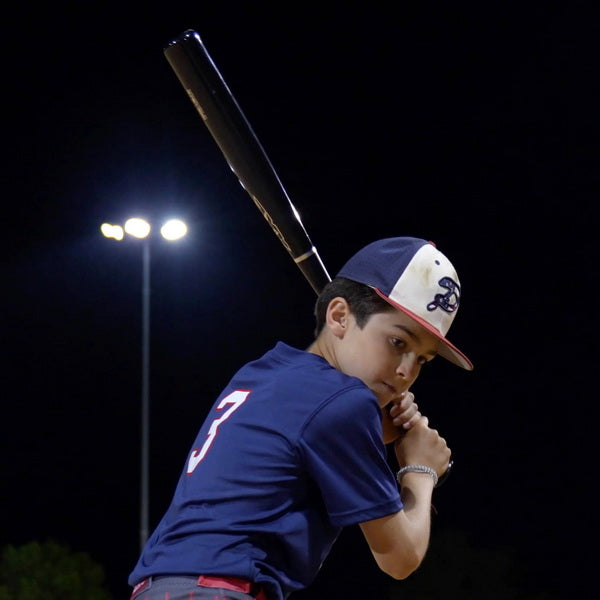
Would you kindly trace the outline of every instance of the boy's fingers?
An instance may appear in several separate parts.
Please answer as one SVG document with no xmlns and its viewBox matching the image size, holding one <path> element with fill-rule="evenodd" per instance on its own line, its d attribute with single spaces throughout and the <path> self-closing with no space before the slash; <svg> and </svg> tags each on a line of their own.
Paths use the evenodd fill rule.
<svg viewBox="0 0 600 600">
<path fill-rule="evenodd" d="M 405 429 L 409 429 L 415 425 L 422 417 L 421 413 L 418 410 L 410 419 L 400 424 Z"/>
</svg>

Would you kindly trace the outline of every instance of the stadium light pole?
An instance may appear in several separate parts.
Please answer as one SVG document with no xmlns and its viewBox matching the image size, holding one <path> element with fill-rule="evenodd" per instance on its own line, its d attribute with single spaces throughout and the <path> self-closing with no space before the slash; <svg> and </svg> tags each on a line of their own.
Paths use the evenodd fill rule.
<svg viewBox="0 0 600 600">
<path fill-rule="evenodd" d="M 142 370 L 141 393 L 141 453 L 140 496 L 140 528 L 139 533 L 140 552 L 148 539 L 149 531 L 149 450 L 150 428 L 150 271 L 151 256 L 150 251 L 150 237 L 152 228 L 149 222 L 139 218 L 129 218 L 123 226 L 103 223 L 100 228 L 103 236 L 119 241 L 123 240 L 126 234 L 142 240 Z M 187 225 L 179 219 L 171 219 L 163 224 L 160 230 L 161 236 L 168 241 L 176 241 L 187 234 Z"/>
</svg>

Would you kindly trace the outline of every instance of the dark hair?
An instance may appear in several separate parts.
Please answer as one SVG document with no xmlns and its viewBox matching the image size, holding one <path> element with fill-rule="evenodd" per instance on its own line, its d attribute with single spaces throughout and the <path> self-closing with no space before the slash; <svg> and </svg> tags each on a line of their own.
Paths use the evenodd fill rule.
<svg viewBox="0 0 600 600">
<path fill-rule="evenodd" d="M 343 297 L 347 301 L 359 327 L 362 328 L 373 314 L 394 310 L 393 306 L 380 297 L 370 286 L 340 277 L 336 277 L 324 287 L 317 300 L 314 311 L 316 320 L 315 337 L 317 337 L 323 328 L 325 323 L 327 308 L 332 299 L 336 297 Z"/>
</svg>

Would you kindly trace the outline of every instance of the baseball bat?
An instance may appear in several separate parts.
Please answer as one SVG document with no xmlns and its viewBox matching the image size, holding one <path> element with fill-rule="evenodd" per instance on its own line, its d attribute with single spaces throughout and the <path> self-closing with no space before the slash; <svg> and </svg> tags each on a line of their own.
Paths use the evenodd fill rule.
<svg viewBox="0 0 600 600">
<path fill-rule="evenodd" d="M 206 49 L 198 33 L 193 30 L 187 30 L 164 46 L 164 54 L 169 63 L 237 178 L 314 290 L 318 294 L 331 279 L 296 210 L 267 155 L 249 123 Z"/>
</svg>

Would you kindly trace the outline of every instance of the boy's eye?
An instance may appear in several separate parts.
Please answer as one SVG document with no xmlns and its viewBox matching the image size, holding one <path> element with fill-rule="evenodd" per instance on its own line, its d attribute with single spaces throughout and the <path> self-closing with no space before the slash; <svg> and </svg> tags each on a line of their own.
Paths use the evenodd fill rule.
<svg viewBox="0 0 600 600">
<path fill-rule="evenodd" d="M 391 342 L 394 347 L 399 350 L 404 351 L 407 345 L 406 341 L 402 339 L 398 338 L 391 338 Z M 430 359 L 425 356 L 420 356 L 417 361 L 420 366 L 423 366 L 431 362 L 432 358 Z"/>
</svg>

